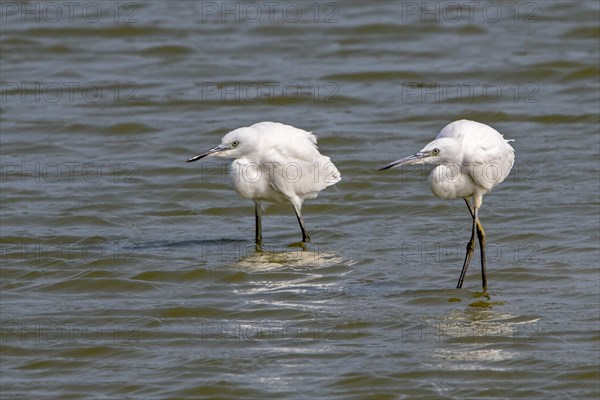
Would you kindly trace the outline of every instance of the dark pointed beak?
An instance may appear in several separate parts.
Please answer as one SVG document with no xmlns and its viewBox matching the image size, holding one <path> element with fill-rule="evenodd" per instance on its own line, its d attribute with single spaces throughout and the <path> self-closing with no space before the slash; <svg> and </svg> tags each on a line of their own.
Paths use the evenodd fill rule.
<svg viewBox="0 0 600 400">
<path fill-rule="evenodd" d="M 397 166 L 404 165 L 413 165 L 422 163 L 424 158 L 428 156 L 430 152 L 420 152 L 415 154 L 395 161 L 379 168 L 378 167 L 378 171 L 386 170 Z"/>
<path fill-rule="evenodd" d="M 228 148 L 221 145 L 218 145 L 208 150 L 198 154 L 185 161 L 188 162 L 192 162 L 208 156 L 228 149 Z"/>
</svg>

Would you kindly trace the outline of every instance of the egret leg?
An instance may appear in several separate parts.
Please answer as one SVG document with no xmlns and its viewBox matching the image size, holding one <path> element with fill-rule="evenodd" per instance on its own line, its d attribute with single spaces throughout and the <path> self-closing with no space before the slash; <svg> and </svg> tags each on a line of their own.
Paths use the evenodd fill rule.
<svg viewBox="0 0 600 400">
<path fill-rule="evenodd" d="M 475 213 L 475 217 L 477 230 L 477 234 L 479 242 L 480 247 L 481 259 L 482 283 L 482 287 L 484 291 L 487 289 L 486 268 L 486 260 L 485 243 L 486 245 L 485 237 L 485 233 L 481 224 L 478 218 L 478 211 L 476 208 Z"/>
<path fill-rule="evenodd" d="M 294 205 L 293 205 L 302 233 L 302 242 L 310 242 L 310 237 L 307 232 L 305 228 L 303 219 L 302 214 L 299 208 Z"/>
<path fill-rule="evenodd" d="M 262 236 L 261 221 L 262 209 L 260 203 L 257 201 L 255 201 L 255 243 L 257 247 L 258 247 L 262 246 Z"/>
<path fill-rule="evenodd" d="M 482 225 L 479 220 L 477 215 L 476 222 L 477 230 L 477 234 L 479 241 L 481 254 L 482 272 L 482 284 L 484 291 L 487 287 L 486 270 L 486 260 L 485 243 L 486 245 L 485 237 L 485 233 Z M 466 203 L 468 207 L 472 217 L 475 218 L 475 214 L 468 201 L 465 199 Z"/>
<path fill-rule="evenodd" d="M 469 203 L 468 199 L 464 198 L 466 199 L 464 199 L 466 204 L 468 208 L 472 218 L 474 218 L 475 217 L 474 212 L 472 208 L 470 203 Z"/>
<path fill-rule="evenodd" d="M 476 214 L 471 207 L 471 206 L 466 198 L 465 201 L 468 208 L 473 218 L 472 232 L 471 237 L 467 245 L 465 258 L 462 270 L 458 281 L 457 288 L 461 288 L 465 277 L 468 266 L 473 257 L 474 248 L 475 244 L 475 235 L 476 227 L 477 223 Z"/>
</svg>

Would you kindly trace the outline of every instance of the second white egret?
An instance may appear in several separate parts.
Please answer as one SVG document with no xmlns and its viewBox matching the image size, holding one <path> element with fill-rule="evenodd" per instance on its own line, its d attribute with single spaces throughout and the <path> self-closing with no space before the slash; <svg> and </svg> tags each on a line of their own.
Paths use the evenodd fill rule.
<svg viewBox="0 0 600 400">
<path fill-rule="evenodd" d="M 221 144 L 190 158 L 186 162 L 192 162 L 208 156 L 213 156 L 234 159 L 229 170 L 229 174 L 235 190 L 241 197 L 255 200 L 255 244 L 260 247 L 262 242 L 261 215 L 265 208 L 265 202 L 272 203 L 290 202 L 294 208 L 302 233 L 302 242 L 309 242 L 310 238 L 304 224 L 301 208 L 305 199 L 315 199 L 321 190 L 340 181 L 342 177 L 330 158 L 320 154 L 318 149 L 316 136 L 309 132 L 284 124 L 272 122 L 261 122 L 250 126 L 236 129 L 223 136 Z"/>
<path fill-rule="evenodd" d="M 478 216 L 483 196 L 507 178 L 514 163 L 514 148 L 508 143 L 512 140 L 505 140 L 499 132 L 487 125 L 469 120 L 459 120 L 449 124 L 440 131 L 435 140 L 426 145 L 422 150 L 416 154 L 397 160 L 378 169 L 382 170 L 405 165 L 428 164 L 438 165 L 430 173 L 429 180 L 433 194 L 438 197 L 447 199 L 464 198 L 472 217 L 472 234 L 467 246 L 466 255 L 457 288 L 461 288 L 469 263 L 473 256 L 475 231 L 479 240 L 481 259 L 483 289 L 487 289 L 485 243 L 485 234 Z M 472 206 L 469 201 L 472 197 Z"/>
</svg>

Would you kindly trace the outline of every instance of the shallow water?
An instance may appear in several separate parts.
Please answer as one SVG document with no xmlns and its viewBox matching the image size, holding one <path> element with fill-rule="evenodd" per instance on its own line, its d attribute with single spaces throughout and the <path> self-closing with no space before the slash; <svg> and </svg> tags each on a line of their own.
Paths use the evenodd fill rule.
<svg viewBox="0 0 600 400">
<path fill-rule="evenodd" d="M 599 371 L 599 79 L 598 2 L 547 2 L 492 2 L 472 8 L 468 3 L 376 2 L 277 3 L 165 2 L 90 3 L 72 8 L 61 2 L 1 3 L 1 138 L 1 398 L 480 398 L 597 398 Z M 305 250 L 292 246 L 301 236 L 290 205 L 271 206 L 263 220 L 264 252 L 254 252 L 253 204 L 236 196 L 226 181 L 227 164 L 210 160 L 185 165 L 186 158 L 218 143 L 224 132 L 262 120 L 282 121 L 317 133 L 321 151 L 336 163 L 344 180 L 304 206 L 305 221 L 313 240 Z M 506 181 L 486 197 L 480 215 L 488 237 L 488 294 L 482 297 L 477 256 L 460 291 L 455 288 L 471 226 L 464 202 L 436 199 L 426 185 L 427 168 L 375 172 L 376 167 L 423 148 L 447 122 L 466 117 L 492 125 L 515 143 L 517 162 Z"/>
</svg>

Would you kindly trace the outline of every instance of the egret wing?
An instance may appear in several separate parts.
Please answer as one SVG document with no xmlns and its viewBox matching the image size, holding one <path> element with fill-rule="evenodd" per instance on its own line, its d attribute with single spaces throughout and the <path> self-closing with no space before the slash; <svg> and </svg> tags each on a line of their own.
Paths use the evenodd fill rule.
<svg viewBox="0 0 600 400">
<path fill-rule="evenodd" d="M 495 186 L 503 181 L 509 174 L 514 162 L 514 151 L 512 148 L 497 131 L 484 125 L 486 129 L 479 128 L 477 134 L 466 135 L 463 139 L 463 170 L 468 173 L 477 184 L 490 191 Z"/>
</svg>

